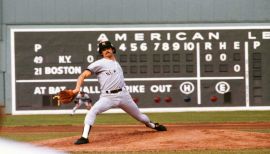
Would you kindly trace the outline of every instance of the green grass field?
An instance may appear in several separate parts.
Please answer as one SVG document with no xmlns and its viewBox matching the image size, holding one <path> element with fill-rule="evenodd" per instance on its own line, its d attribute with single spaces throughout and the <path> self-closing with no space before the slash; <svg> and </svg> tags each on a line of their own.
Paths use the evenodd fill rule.
<svg viewBox="0 0 270 154">
<path fill-rule="evenodd" d="M 210 123 L 243 122 L 270 122 L 270 111 L 243 111 L 239 112 L 190 112 L 168 113 L 151 113 L 147 114 L 153 121 L 157 121 L 161 123 L 170 124 L 193 123 Z M 17 126 L 42 126 L 65 125 L 83 125 L 85 114 L 72 116 L 68 115 L 18 115 L 14 116 L 10 115 L 5 116 L 5 118 L 2 123 L 2 126 L 14 127 Z M 19 141 L 29 142 L 48 139 L 59 138 L 73 136 L 81 132 L 51 132 L 46 134 L 42 133 L 32 133 L 30 137 L 22 133 L 1 133 L 0 136 L 6 138 Z M 97 117 L 95 125 L 108 125 L 139 124 L 138 122 L 126 114 L 102 114 Z M 189 151 L 180 151 L 158 152 L 161 153 L 167 153 L 172 154 L 176 153 L 195 154 L 212 154 L 217 153 L 226 154 L 233 153 L 262 154 L 270 153 L 270 149 L 249 149 L 247 150 L 205 150 L 195 151 L 197 150 Z M 269 129 L 257 130 L 243 130 L 246 131 L 253 131 L 265 133 L 270 133 L 270 127 Z M 87 152 L 76 152 L 75 154 L 87 154 Z M 155 152 L 146 152 L 149 153 L 157 153 Z M 135 152 L 132 153 L 136 154 Z"/>
<path fill-rule="evenodd" d="M 184 123 L 201 123 L 224 122 L 270 122 L 270 111 L 240 111 L 236 112 L 189 112 L 167 113 L 150 113 L 146 114 L 154 121 L 157 121 L 161 123 L 171 124 Z M 68 115 L 17 115 L 15 116 L 7 115 L 4 120 L 2 126 L 32 126 L 55 125 L 82 125 L 84 120 L 85 114 L 72 116 Z M 139 123 L 127 114 L 102 114 L 97 116 L 96 124 L 116 125 L 121 124 L 137 124 Z"/>
</svg>

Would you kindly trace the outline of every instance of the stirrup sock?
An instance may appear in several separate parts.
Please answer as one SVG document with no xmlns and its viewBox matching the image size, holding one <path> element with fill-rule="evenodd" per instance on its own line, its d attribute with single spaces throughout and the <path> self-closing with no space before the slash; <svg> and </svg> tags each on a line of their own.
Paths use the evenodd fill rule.
<svg viewBox="0 0 270 154">
<path fill-rule="evenodd" d="M 90 125 L 86 125 L 85 123 L 84 127 L 82 137 L 87 138 L 88 138 L 90 131 L 92 126 Z"/>
</svg>

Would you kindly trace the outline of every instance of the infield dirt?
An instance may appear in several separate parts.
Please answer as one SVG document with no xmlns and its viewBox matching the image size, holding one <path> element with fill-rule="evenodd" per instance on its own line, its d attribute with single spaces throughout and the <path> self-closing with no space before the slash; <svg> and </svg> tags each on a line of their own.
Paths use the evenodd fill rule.
<svg viewBox="0 0 270 154">
<path fill-rule="evenodd" d="M 64 126 L 20 127 L 4 127 L 1 132 L 22 132 L 26 133 L 37 132 L 78 132 L 77 136 L 45 140 L 32 142 L 33 144 L 50 147 L 61 150 L 68 151 L 101 151 L 105 152 L 108 151 L 112 152 L 129 151 L 166 151 L 189 150 L 221 149 L 251 149 L 270 148 L 270 133 L 263 133 L 252 131 L 253 130 L 265 129 L 270 130 L 270 123 L 208 123 L 206 124 L 188 124 L 166 125 L 169 131 L 163 132 L 157 132 L 148 128 L 143 125 L 97 125 L 92 128 L 90 139 L 90 143 L 83 145 L 74 145 L 73 142 L 80 137 L 82 128 L 84 126 Z"/>
</svg>

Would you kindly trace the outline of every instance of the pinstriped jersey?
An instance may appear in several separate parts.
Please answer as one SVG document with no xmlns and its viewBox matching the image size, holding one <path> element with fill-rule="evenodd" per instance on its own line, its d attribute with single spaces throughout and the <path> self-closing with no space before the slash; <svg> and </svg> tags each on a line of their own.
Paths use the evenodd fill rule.
<svg viewBox="0 0 270 154">
<path fill-rule="evenodd" d="M 90 64 L 87 68 L 89 70 L 97 75 L 97 78 L 100 85 L 100 90 L 102 91 L 113 90 L 125 87 L 126 85 L 125 86 L 123 71 L 119 63 L 116 61 L 104 58 L 102 58 Z"/>
</svg>

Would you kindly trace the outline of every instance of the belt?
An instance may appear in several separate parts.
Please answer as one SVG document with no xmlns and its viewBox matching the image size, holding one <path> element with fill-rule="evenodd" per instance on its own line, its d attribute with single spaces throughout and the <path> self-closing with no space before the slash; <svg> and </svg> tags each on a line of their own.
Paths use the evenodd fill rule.
<svg viewBox="0 0 270 154">
<path fill-rule="evenodd" d="M 109 94 L 113 93 L 117 93 L 123 90 L 122 89 L 122 88 L 118 89 L 112 90 L 107 90 L 106 93 Z"/>
</svg>

